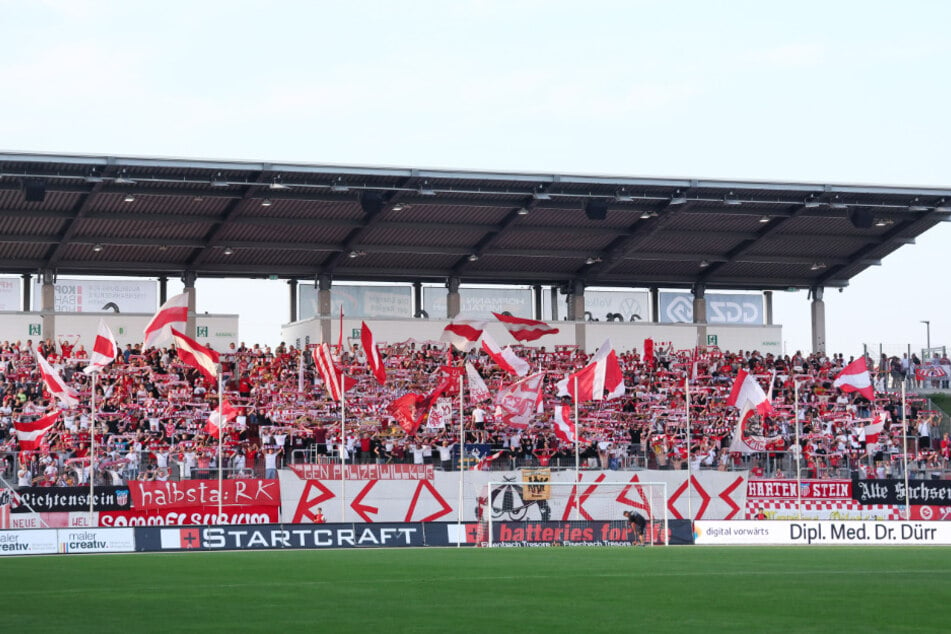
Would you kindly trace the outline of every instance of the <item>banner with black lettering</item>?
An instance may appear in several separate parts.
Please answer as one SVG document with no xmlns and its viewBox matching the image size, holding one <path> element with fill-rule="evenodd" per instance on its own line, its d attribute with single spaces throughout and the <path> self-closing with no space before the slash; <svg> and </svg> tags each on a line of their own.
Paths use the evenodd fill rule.
<svg viewBox="0 0 951 634">
<path fill-rule="evenodd" d="M 873 480 L 853 480 L 852 493 L 853 499 L 864 505 L 887 504 L 906 504 L 906 493 L 904 480 L 892 479 L 877 479 Z M 951 505 L 951 481 L 935 480 L 910 480 L 908 487 L 908 497 L 913 505 L 947 506 Z"/>
</svg>

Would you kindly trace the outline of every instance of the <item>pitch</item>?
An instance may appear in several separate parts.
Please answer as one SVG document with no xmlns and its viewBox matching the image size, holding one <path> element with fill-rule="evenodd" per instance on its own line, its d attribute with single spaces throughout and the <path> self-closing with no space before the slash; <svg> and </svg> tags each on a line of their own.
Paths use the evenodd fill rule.
<svg viewBox="0 0 951 634">
<path fill-rule="evenodd" d="M 6 622 L 23 631 L 167 632 L 172 631 L 279 631 L 291 629 L 332 632 L 553 632 L 690 631 L 908 632 L 947 631 L 947 606 L 951 600 L 951 548 L 731 547 L 562 548 L 521 549 L 421 549 L 207 553 L 12 558 L 2 560 Z"/>
</svg>

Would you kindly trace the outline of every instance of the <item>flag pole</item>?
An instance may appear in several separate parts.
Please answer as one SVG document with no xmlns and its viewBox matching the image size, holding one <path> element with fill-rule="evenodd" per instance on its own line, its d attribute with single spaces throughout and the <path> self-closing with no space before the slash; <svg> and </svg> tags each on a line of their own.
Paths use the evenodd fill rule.
<svg viewBox="0 0 951 634">
<path fill-rule="evenodd" d="M 298 357 L 299 361 L 298 366 L 298 392 L 303 394 L 304 390 L 304 351 L 299 349 L 298 353 L 299 353 Z"/>
<path fill-rule="evenodd" d="M 346 506 L 346 455 L 345 418 L 345 379 L 341 370 L 339 377 L 338 387 L 340 396 L 341 430 L 340 452 L 341 464 L 341 522 L 345 522 Z M 332 373 L 336 376 L 336 371 Z"/>
<path fill-rule="evenodd" d="M 692 471 L 691 460 L 691 444 L 692 438 L 691 429 L 690 406 L 689 371 L 685 377 L 686 430 L 687 458 L 688 463 L 687 490 L 688 519 L 693 520 L 692 507 L 691 482 Z"/>
<path fill-rule="evenodd" d="M 92 379 L 91 406 L 91 423 L 89 463 L 90 467 L 89 478 L 89 527 L 93 526 L 94 516 L 94 485 L 95 437 L 96 415 L 96 393 L 98 372 L 92 372 Z"/>
<path fill-rule="evenodd" d="M 464 464 L 465 442 L 464 411 L 464 383 L 463 374 L 459 375 L 459 390 L 460 396 L 459 403 L 460 409 L 459 432 L 460 436 L 459 443 L 459 480 L 458 503 L 457 526 L 457 535 L 461 534 L 461 525 L 463 520 L 464 498 Z M 457 539 L 457 547 L 461 547 L 461 541 Z"/>
<path fill-rule="evenodd" d="M 223 414 L 223 374 L 219 365 L 218 372 L 218 438 L 217 451 L 218 473 L 218 516 L 216 524 L 222 523 L 223 489 L 223 453 L 222 449 L 224 428 L 225 422 Z"/>
<path fill-rule="evenodd" d="M 795 453 L 796 457 L 797 501 L 798 520 L 802 520 L 802 489 L 801 466 L 801 460 L 802 448 L 800 440 L 799 398 L 799 382 L 797 377 L 793 374 L 794 388 L 794 416 L 796 449 Z"/>
<path fill-rule="evenodd" d="M 906 404 L 906 391 L 905 382 L 903 381 L 901 387 L 902 405 L 903 437 L 904 473 L 905 495 L 905 520 L 910 522 L 910 506 L 909 483 L 908 460 L 908 428 Z"/>
<path fill-rule="evenodd" d="M 580 473 L 580 451 L 579 447 L 580 443 L 579 424 L 578 387 L 578 379 L 576 375 L 573 380 L 574 382 L 574 410 L 575 444 L 575 460 L 576 482 L 580 482 L 581 478 Z M 575 499 L 574 517 L 577 522 L 579 517 L 579 508 L 578 497 L 576 494 Z"/>
</svg>

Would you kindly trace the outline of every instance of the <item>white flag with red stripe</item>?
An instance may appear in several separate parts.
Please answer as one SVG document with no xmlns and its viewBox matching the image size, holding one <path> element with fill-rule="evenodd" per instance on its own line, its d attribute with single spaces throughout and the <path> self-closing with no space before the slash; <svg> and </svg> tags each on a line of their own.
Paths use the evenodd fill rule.
<svg viewBox="0 0 951 634">
<path fill-rule="evenodd" d="M 42 443 L 42 440 L 47 431 L 55 424 L 60 414 L 58 410 L 31 422 L 25 422 L 15 421 L 14 425 L 19 443 L 20 449 L 24 451 L 34 451 L 39 449 Z"/>
<path fill-rule="evenodd" d="M 576 401 L 582 401 L 610 399 L 618 398 L 626 392 L 622 373 L 616 353 L 613 348 L 609 338 L 602 345 L 592 359 L 591 363 L 581 370 L 567 376 L 557 384 L 559 396 L 570 396 Z M 575 395 L 576 385 L 578 393 Z"/>
<path fill-rule="evenodd" d="M 844 392 L 858 392 L 863 396 L 870 401 L 874 401 L 874 391 L 864 356 L 860 356 L 852 362 L 845 366 L 833 382 L 834 386 L 839 388 Z"/>
<path fill-rule="evenodd" d="M 491 394 L 483 379 L 471 362 L 467 361 L 465 364 L 470 400 L 472 404 L 477 404 L 490 398 Z"/>
<path fill-rule="evenodd" d="M 160 308 L 147 325 L 144 332 L 144 348 L 159 347 L 173 340 L 172 329 L 183 332 L 186 328 L 188 309 L 188 294 L 182 293 L 168 299 Z"/>
<path fill-rule="evenodd" d="M 209 380 L 216 380 L 219 370 L 219 353 L 210 348 L 204 347 L 177 330 L 172 329 L 172 334 L 176 347 L 178 356 L 181 361 L 199 370 Z"/>
<path fill-rule="evenodd" d="M 68 386 L 62 378 L 41 354 L 38 349 L 34 349 L 33 352 L 37 362 L 38 369 L 50 393 L 67 407 L 76 407 L 79 403 L 78 394 Z"/>
<path fill-rule="evenodd" d="M 210 435 L 217 437 L 220 429 L 226 424 L 236 418 L 240 414 L 239 410 L 230 404 L 227 399 L 223 399 L 220 407 L 211 412 L 205 426 L 205 432 Z"/>
<path fill-rule="evenodd" d="M 518 357 L 510 347 L 500 348 L 492 336 L 487 331 L 482 334 L 482 348 L 497 365 L 510 374 L 521 377 L 527 375 L 530 369 L 529 363 Z"/>
<path fill-rule="evenodd" d="M 534 341 L 546 335 L 559 333 L 559 329 L 554 327 L 543 321 L 516 317 L 497 313 L 492 313 L 506 328 L 513 337 L 519 341 Z"/>
<path fill-rule="evenodd" d="M 355 380 L 344 375 L 342 370 L 338 369 L 334 363 L 330 345 L 325 342 L 317 345 L 313 350 L 312 353 L 316 368 L 323 381 L 328 392 L 332 399 L 339 402 L 341 399 L 342 393 L 356 384 Z"/>
<path fill-rule="evenodd" d="M 556 405 L 553 417 L 553 429 L 557 438 L 564 442 L 572 444 L 576 442 L 575 426 L 572 417 L 572 408 L 568 405 Z"/>
<path fill-rule="evenodd" d="M 105 321 L 101 319 L 99 323 L 97 334 L 93 347 L 89 363 L 83 371 L 87 374 L 91 374 L 100 371 L 114 361 L 118 352 L 118 348 L 113 334 Z"/>
<path fill-rule="evenodd" d="M 452 321 L 445 327 L 440 340 L 451 345 L 461 351 L 465 351 L 471 348 L 479 339 L 482 335 L 487 321 L 461 319 L 457 319 Z"/>
<path fill-rule="evenodd" d="M 380 385 L 384 385 L 386 380 L 386 372 L 384 364 L 372 333 L 365 322 L 361 322 L 361 343 L 364 349 L 369 369 Z"/>
<path fill-rule="evenodd" d="M 742 419 L 747 411 L 754 410 L 762 416 L 768 415 L 774 411 L 769 399 L 755 378 L 742 368 L 738 372 L 726 405 L 737 407 L 741 412 Z"/>
</svg>

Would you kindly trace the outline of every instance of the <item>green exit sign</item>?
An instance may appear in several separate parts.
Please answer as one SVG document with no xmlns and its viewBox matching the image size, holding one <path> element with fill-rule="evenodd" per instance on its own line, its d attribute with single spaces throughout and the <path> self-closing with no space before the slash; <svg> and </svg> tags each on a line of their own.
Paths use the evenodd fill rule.
<svg viewBox="0 0 951 634">
<path fill-rule="evenodd" d="M 714 345 L 712 346 L 718 345 L 718 335 L 713 334 L 715 335 L 707 335 L 707 345 Z"/>
<path fill-rule="evenodd" d="M 361 329 L 357 328 L 353 328 L 352 331 L 351 337 L 354 338 L 359 338 L 361 335 Z"/>
</svg>

